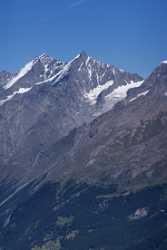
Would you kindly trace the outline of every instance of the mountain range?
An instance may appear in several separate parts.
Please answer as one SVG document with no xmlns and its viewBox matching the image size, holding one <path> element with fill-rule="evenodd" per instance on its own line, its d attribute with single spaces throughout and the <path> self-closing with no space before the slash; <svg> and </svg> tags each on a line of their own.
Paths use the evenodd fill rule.
<svg viewBox="0 0 167 250">
<path fill-rule="evenodd" d="M 68 62 L 63 62 L 44 54 L 35 58 L 16 73 L 12 73 L 4 71 L 0 72 L 0 187 L 0 250 L 7 250 L 142 250 L 165 250 L 167 239 L 166 235 L 167 231 L 166 223 L 167 215 L 167 117 L 167 61 L 161 62 L 146 79 L 137 74 L 127 72 L 112 65 L 102 63 L 89 56 L 84 51 Z"/>
</svg>

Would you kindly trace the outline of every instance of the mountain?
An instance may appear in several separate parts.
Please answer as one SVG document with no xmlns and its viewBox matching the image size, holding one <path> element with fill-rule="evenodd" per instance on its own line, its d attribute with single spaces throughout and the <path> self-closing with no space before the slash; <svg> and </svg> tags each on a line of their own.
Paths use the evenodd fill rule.
<svg viewBox="0 0 167 250">
<path fill-rule="evenodd" d="M 2 146 L 0 150 L 1 158 L 1 165 L 4 165 L 4 169 L 8 170 L 7 165 L 16 165 L 16 168 L 22 165 L 27 173 L 33 165 L 35 168 L 39 155 L 58 140 L 69 133 L 70 130 L 92 120 L 97 116 L 103 113 L 117 102 L 125 97 L 128 89 L 137 86 L 141 85 L 142 81 L 140 77 L 136 74 L 130 74 L 119 70 L 112 66 L 99 63 L 82 52 L 71 61 L 64 64 L 57 60 L 51 59 L 45 55 L 36 58 L 27 64 L 5 85 L 0 102 L 0 109 L 1 117 L 0 132 L 1 136 L 0 141 Z M 46 68 L 50 68 L 50 72 L 46 78 Z M 115 90 L 114 96 L 110 98 L 109 94 L 113 92 Z"/>
<path fill-rule="evenodd" d="M 143 80 L 138 74 L 130 74 L 111 65 L 101 63 L 88 56 L 84 51 L 69 62 L 65 63 L 52 58 L 45 54 L 35 58 L 9 79 L 2 82 L 0 105 L 0 165 L 1 169 L 0 210 L 0 249 L 11 250 L 49 250 L 53 249 L 64 250 L 121 250 L 166 249 L 167 189 L 167 173 L 166 169 L 167 155 L 167 62 L 162 62 L 147 79 Z"/>
<path fill-rule="evenodd" d="M 144 188 L 149 183 L 153 184 L 166 182 L 166 166 L 167 156 L 166 146 L 167 107 L 167 64 L 162 63 L 150 76 L 149 78 L 145 80 L 141 86 L 128 91 L 127 97 L 124 101 L 119 103 L 110 111 L 100 116 L 92 122 L 79 128 L 79 129 L 71 132 L 60 144 L 58 150 L 60 151 L 61 144 L 63 149 L 69 140 L 72 143 L 64 153 L 66 156 L 62 163 L 58 158 L 57 167 L 63 169 L 60 178 L 64 179 L 71 174 L 71 178 L 78 178 L 87 182 L 94 183 L 103 182 L 111 184 L 115 183 L 121 191 Z M 55 172 L 58 177 L 56 166 L 52 172 L 51 177 Z M 55 148 L 53 153 L 56 153 Z M 42 160 L 39 164 L 42 165 Z"/>
<path fill-rule="evenodd" d="M 32 87 L 34 83 L 46 80 L 51 77 L 55 74 L 60 70 L 62 69 L 63 65 L 63 63 L 61 61 L 53 59 L 46 54 L 45 53 L 40 56 L 35 58 L 31 61 L 26 64 L 13 78 L 8 81 L 4 87 L 5 90 L 10 89 L 15 90 L 19 88 L 20 87 Z"/>
</svg>

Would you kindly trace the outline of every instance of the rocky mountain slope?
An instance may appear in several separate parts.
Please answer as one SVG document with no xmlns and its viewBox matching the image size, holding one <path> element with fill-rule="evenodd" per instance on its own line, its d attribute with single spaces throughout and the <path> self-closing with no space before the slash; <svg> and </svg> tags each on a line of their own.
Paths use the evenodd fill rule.
<svg viewBox="0 0 167 250">
<path fill-rule="evenodd" d="M 1 144 L 0 153 L 1 157 L 0 162 L 7 169 L 6 165 L 11 165 L 11 163 L 17 166 L 22 166 L 25 170 L 25 172 L 29 172 L 32 167 L 35 168 L 40 154 L 61 138 L 66 135 L 74 128 L 80 126 L 85 122 L 90 122 L 97 116 L 103 113 L 120 100 L 126 97 L 127 90 L 132 87 L 141 85 L 141 78 L 136 74 L 132 74 L 121 71 L 110 65 L 101 64 L 88 56 L 84 53 L 82 53 L 66 64 L 50 58 L 45 54 L 36 58 L 24 66 L 13 79 L 10 80 L 3 88 L 1 93 L 0 108 L 1 119 L 0 126 L 0 140 Z M 114 93 L 113 98 L 108 95 Z M 17 160 L 12 159 L 17 157 Z"/>
<path fill-rule="evenodd" d="M 38 250 L 42 249 L 75 250 L 110 250 L 125 249 L 129 250 L 150 249 L 165 250 L 166 232 L 167 199 L 166 192 L 167 172 L 166 168 L 167 156 L 167 65 L 166 61 L 161 63 L 145 81 L 136 74 L 131 74 L 110 65 L 100 63 L 82 52 L 72 60 L 66 63 L 51 58 L 45 54 L 36 58 L 27 64 L 16 74 L 1 83 L 0 100 L 0 165 L 1 169 L 0 210 L 1 227 L 0 232 L 0 249 L 7 250 Z"/>
</svg>

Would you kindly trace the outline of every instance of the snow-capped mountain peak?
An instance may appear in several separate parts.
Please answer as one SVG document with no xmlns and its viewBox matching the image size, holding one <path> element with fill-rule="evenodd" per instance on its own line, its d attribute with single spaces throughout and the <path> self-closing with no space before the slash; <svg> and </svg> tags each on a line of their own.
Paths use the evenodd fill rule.
<svg viewBox="0 0 167 250">
<path fill-rule="evenodd" d="M 55 87 L 59 86 L 59 94 L 58 98 L 66 93 L 68 96 L 64 101 L 68 103 L 72 99 L 84 110 L 89 109 L 89 117 L 94 117 L 103 113 L 111 109 L 118 102 L 126 98 L 128 90 L 142 84 L 139 82 L 143 79 L 136 74 L 130 74 L 125 71 L 121 71 L 117 68 L 111 65 L 102 63 L 89 56 L 83 51 L 74 57 L 73 59 L 66 63 L 64 63 L 49 56 L 45 53 L 35 58 L 24 66 L 4 87 L 5 91 L 1 99 L 1 105 L 5 104 L 14 99 L 16 100 L 20 98 L 28 98 L 32 93 L 26 94 L 28 91 L 33 92 L 39 90 L 44 85 L 50 86 L 47 91 L 52 91 L 56 93 Z M 25 94 L 22 96 L 22 89 Z"/>
<path fill-rule="evenodd" d="M 162 64 L 167 64 L 167 60 L 165 60 L 160 63 Z"/>
<path fill-rule="evenodd" d="M 3 88 L 7 90 L 14 88 L 15 88 L 14 91 L 18 90 L 18 88 L 23 87 L 27 88 L 31 87 L 36 83 L 47 80 L 55 75 L 63 68 L 64 64 L 59 60 L 57 60 L 49 56 L 45 53 L 43 53 L 43 54 L 39 56 L 34 58 L 34 59 L 27 63 L 25 65 L 22 69 L 18 71 L 19 72 L 5 84 Z"/>
</svg>

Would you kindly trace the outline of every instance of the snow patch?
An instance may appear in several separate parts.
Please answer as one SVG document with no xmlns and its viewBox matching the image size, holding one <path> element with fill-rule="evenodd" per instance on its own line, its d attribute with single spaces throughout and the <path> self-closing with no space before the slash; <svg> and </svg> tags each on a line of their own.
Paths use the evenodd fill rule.
<svg viewBox="0 0 167 250">
<path fill-rule="evenodd" d="M 107 89 L 111 86 L 112 86 L 114 82 L 112 81 L 114 80 L 109 80 L 111 81 L 108 81 L 104 84 L 103 85 L 99 85 L 93 89 L 92 89 L 87 93 L 84 94 L 84 97 L 89 101 L 91 105 L 95 104 L 98 96 L 100 93 L 106 89 Z"/>
<path fill-rule="evenodd" d="M 87 67 L 88 72 L 89 76 L 90 81 L 92 77 L 92 69 L 90 63 Z"/>
<path fill-rule="evenodd" d="M 149 90 L 142 92 L 136 95 L 138 96 L 135 97 L 130 99 L 129 102 L 132 102 L 142 96 L 144 96 L 148 94 L 150 90 Z"/>
<path fill-rule="evenodd" d="M 167 96 L 167 92 L 165 92 L 164 95 Z"/>
<path fill-rule="evenodd" d="M 167 64 L 167 60 L 165 60 L 160 63 L 162 64 Z"/>
<path fill-rule="evenodd" d="M 139 208 L 133 213 L 135 214 L 130 215 L 129 218 L 131 220 L 138 220 L 143 218 L 147 216 L 148 214 L 148 208 Z"/>
<path fill-rule="evenodd" d="M 85 66 L 86 65 L 89 77 L 89 80 L 93 79 L 92 78 L 92 74 L 93 74 L 92 70 L 92 66 L 90 62 L 91 58 L 91 57 L 88 56 L 85 62 Z"/>
<path fill-rule="evenodd" d="M 17 94 L 23 94 L 30 91 L 32 88 L 32 87 L 28 88 L 21 88 L 17 91 L 14 92 Z"/>
<path fill-rule="evenodd" d="M 49 78 L 43 81 L 37 82 L 33 85 L 38 85 L 36 86 L 40 85 L 51 82 L 52 81 L 58 76 L 56 75 L 54 76 Z"/>
<path fill-rule="evenodd" d="M 59 71 L 57 75 L 54 77 L 53 78 L 53 79 L 56 78 L 56 82 L 55 83 L 59 82 L 60 81 L 68 74 L 71 64 L 71 62 L 69 63 L 66 65 L 65 65 L 63 69 Z"/>
<path fill-rule="evenodd" d="M 55 84 L 62 80 L 68 73 L 73 62 L 79 58 L 80 58 L 80 54 L 78 54 L 78 55 L 66 64 L 64 65 L 63 69 L 59 71 L 56 75 L 48 79 L 47 82 L 50 81 L 48 82 L 55 80 L 54 84 Z M 37 83 L 36 85 L 39 85 L 46 82 L 47 81 L 45 81 L 41 83 Z"/>
<path fill-rule="evenodd" d="M 116 73 L 116 71 L 114 67 L 112 71 L 113 73 L 114 76 Z"/>
<path fill-rule="evenodd" d="M 83 63 L 81 63 L 80 68 L 79 66 L 78 71 L 82 71 L 81 70 L 83 66 Z"/>
<path fill-rule="evenodd" d="M 49 71 L 48 64 L 44 65 L 45 74 L 46 73 Z"/>
<path fill-rule="evenodd" d="M 79 58 L 80 58 L 81 54 L 78 54 L 78 55 L 74 57 L 71 61 L 72 62 Z M 70 62 L 69 61 L 69 63 L 70 63 Z"/>
<path fill-rule="evenodd" d="M 143 81 L 137 81 L 139 82 L 134 82 L 128 83 L 125 85 L 120 86 L 115 89 L 109 94 L 107 95 L 105 99 L 107 100 L 105 101 L 109 101 L 112 100 L 117 99 L 117 101 L 120 101 L 126 98 L 127 97 L 127 93 L 129 89 L 134 88 L 141 86 L 141 83 L 142 85 Z"/>
<path fill-rule="evenodd" d="M 33 87 L 29 88 L 21 88 L 17 91 L 15 91 L 10 95 L 5 98 L 6 99 L 0 100 L 0 106 L 1 106 L 5 103 L 12 99 L 16 94 L 23 94 L 31 90 L 32 88 Z"/>
<path fill-rule="evenodd" d="M 89 55 L 86 61 L 86 66 L 87 66 L 91 58 L 90 59 Z"/>
<path fill-rule="evenodd" d="M 4 87 L 4 89 L 8 89 L 13 86 L 16 82 L 26 75 L 30 70 L 31 72 L 32 66 L 33 68 L 34 61 L 31 61 L 25 65 L 14 78 L 7 83 Z"/>
<path fill-rule="evenodd" d="M 103 106 L 102 111 L 103 113 L 108 111 L 112 109 L 115 105 L 116 104 L 121 101 L 125 99 L 127 97 L 127 93 L 129 89 L 141 86 L 144 81 L 137 81 L 139 82 L 134 82 L 128 83 L 127 81 L 127 84 L 122 86 L 120 86 L 114 89 L 112 92 L 105 96 L 105 102 Z M 97 112 L 96 116 L 99 115 Z"/>
<path fill-rule="evenodd" d="M 123 73 L 126 71 L 123 69 L 119 68 L 119 70 L 122 74 Z"/>
</svg>

